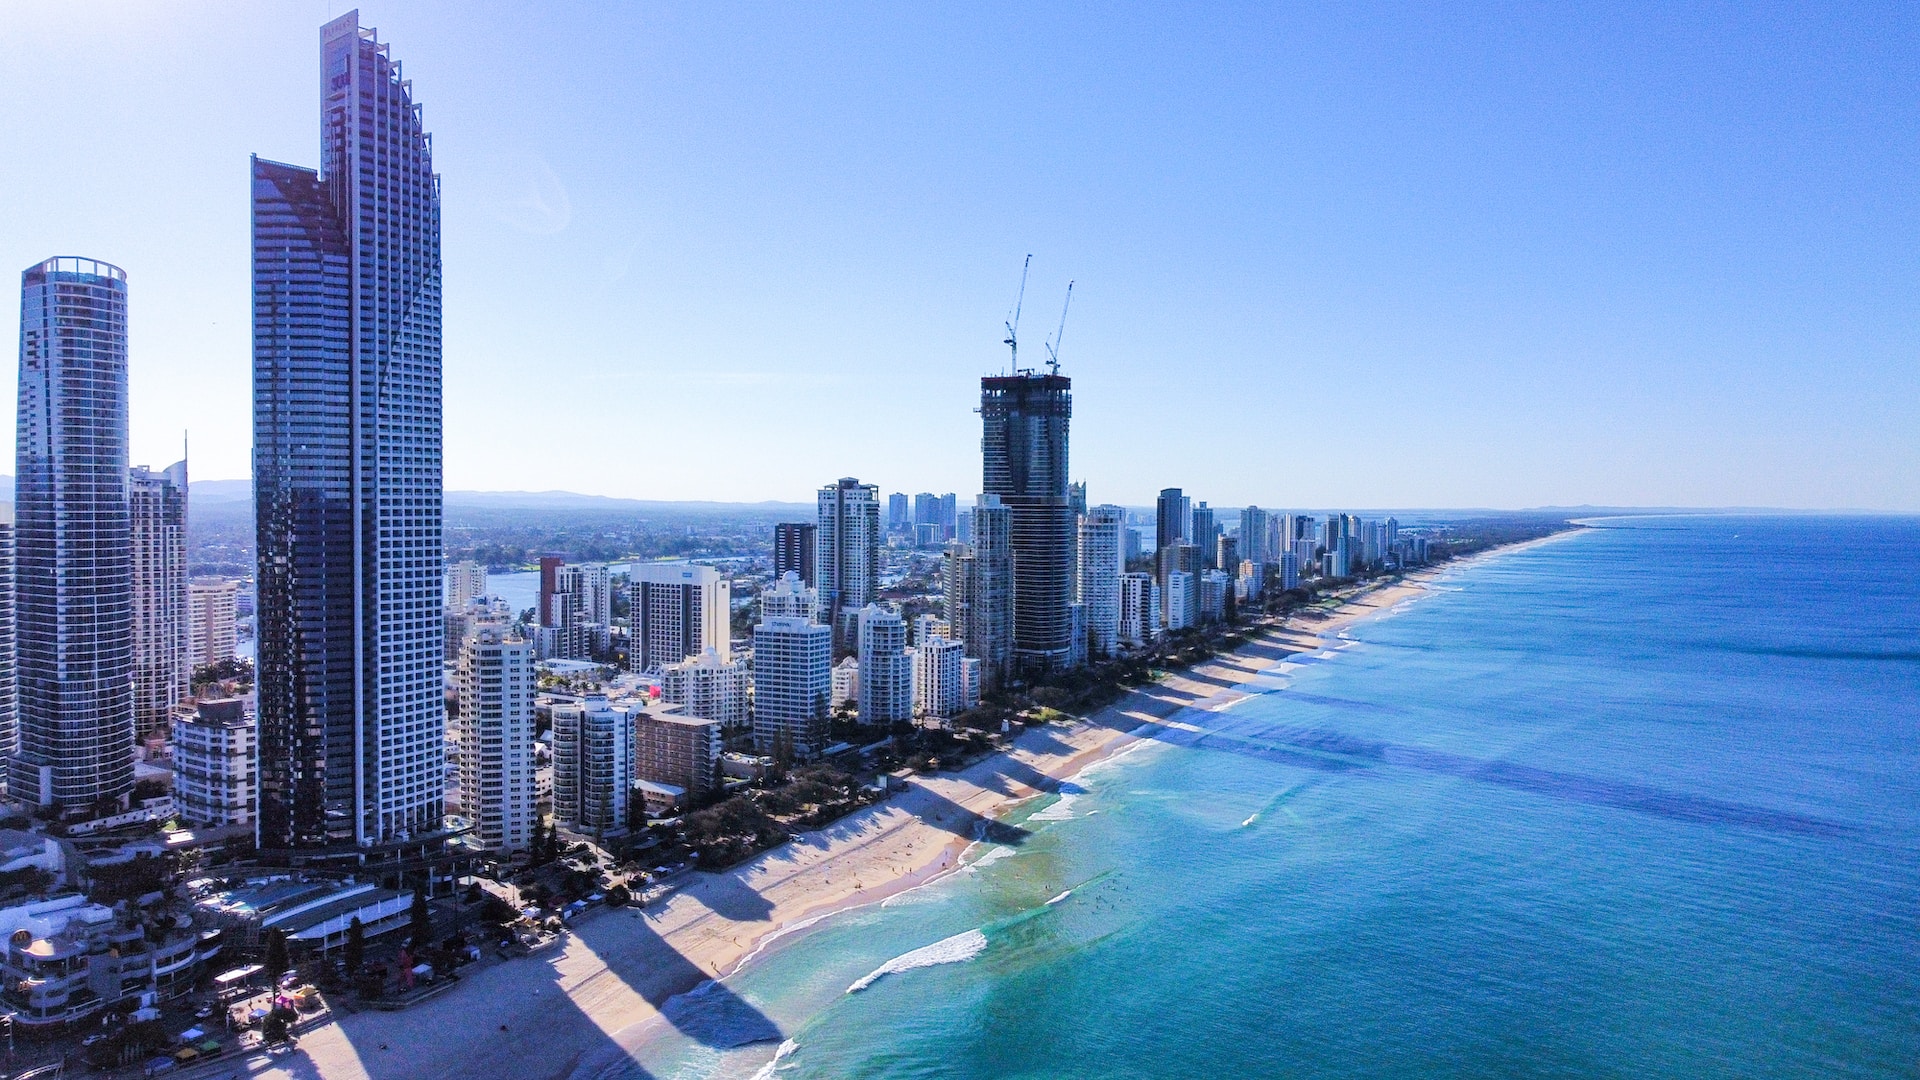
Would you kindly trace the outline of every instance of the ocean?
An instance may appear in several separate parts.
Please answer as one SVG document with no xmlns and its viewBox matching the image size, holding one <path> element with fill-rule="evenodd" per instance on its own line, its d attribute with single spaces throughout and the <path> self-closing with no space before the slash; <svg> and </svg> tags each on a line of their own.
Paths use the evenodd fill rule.
<svg viewBox="0 0 1920 1080">
<path fill-rule="evenodd" d="M 969 869 L 881 905 L 847 913 L 774 943 L 716 994 L 693 993 L 668 1009 L 677 1030 L 643 1049 L 629 1075 L 804 1078 L 1455 1077 L 1916 1077 L 1920 1057 L 1920 519 L 1663 517 L 1604 520 L 1582 533 L 1449 570 L 1427 595 L 1368 621 L 1227 710 L 1185 716 L 1215 733 L 1155 737 L 1016 812 L 1007 844 L 977 845 Z"/>
</svg>

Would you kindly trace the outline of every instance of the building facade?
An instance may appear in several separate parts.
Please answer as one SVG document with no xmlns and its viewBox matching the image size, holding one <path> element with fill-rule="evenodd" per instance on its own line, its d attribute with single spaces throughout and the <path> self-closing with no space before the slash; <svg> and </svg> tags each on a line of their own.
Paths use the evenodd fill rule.
<svg viewBox="0 0 1920 1080">
<path fill-rule="evenodd" d="M 912 653 L 907 647 L 906 624 L 896 612 L 870 604 L 859 612 L 858 654 L 859 658 L 858 717 L 862 725 L 884 726 L 911 719 L 913 714 L 913 686 Z"/>
<path fill-rule="evenodd" d="M 214 579 L 189 582 L 187 590 L 187 661 L 189 672 L 196 668 L 234 657 L 237 652 L 237 603 L 239 583 L 231 580 Z"/>
<path fill-rule="evenodd" d="M 789 570 L 782 573 L 776 581 L 761 594 L 761 617 L 787 617 L 814 620 L 818 618 L 819 602 L 817 590 L 805 584 L 795 571 Z"/>
<path fill-rule="evenodd" d="M 632 568 L 632 611 L 631 664 L 634 671 L 657 671 L 711 649 L 723 660 L 731 659 L 730 616 L 731 593 L 729 581 L 712 567 L 680 563 L 635 563 Z"/>
<path fill-rule="evenodd" d="M 1069 605 L 1072 601 L 1075 518 L 1069 498 L 1068 456 L 1072 382 L 1065 376 L 1024 372 L 981 379 L 983 493 L 997 495 L 1009 514 L 1012 575 L 1012 665 L 1039 674 L 1068 667 L 1074 650 Z"/>
<path fill-rule="evenodd" d="M 796 523 L 784 522 L 775 524 L 774 541 L 774 572 L 777 580 L 788 573 L 796 574 L 801 582 L 810 587 L 817 585 L 817 546 L 818 526 L 814 523 Z"/>
<path fill-rule="evenodd" d="M 809 759 L 828 745 L 830 700 L 832 689 L 833 635 L 830 627 L 807 619 L 778 617 L 762 619 L 753 632 L 753 728 L 755 749 L 760 754 L 793 759 Z"/>
<path fill-rule="evenodd" d="M 744 659 L 724 660 L 714 649 L 706 649 L 697 657 L 668 665 L 661 670 L 662 700 L 680 706 L 683 716 L 714 721 L 726 730 L 741 729 L 748 725 L 750 676 Z"/>
<path fill-rule="evenodd" d="M 1158 637 L 1162 622 L 1159 586 L 1153 574 L 1133 572 L 1125 575 L 1122 580 L 1120 613 L 1118 635 L 1122 643 L 1130 647 L 1139 648 L 1151 643 Z"/>
<path fill-rule="evenodd" d="M 445 597 L 446 609 L 451 612 L 464 611 L 469 601 L 485 596 L 487 588 L 487 567 L 477 562 L 469 560 L 452 564 L 447 570 Z"/>
<path fill-rule="evenodd" d="M 723 743 L 721 725 L 715 720 L 665 711 L 642 711 L 634 713 L 636 736 L 636 776 L 638 780 L 680 788 L 690 800 L 698 801 L 717 789 Z"/>
<path fill-rule="evenodd" d="M 963 669 L 964 645 L 940 636 L 918 643 L 912 651 L 912 713 L 916 720 L 948 721 L 967 708 Z"/>
<path fill-rule="evenodd" d="M 132 468 L 129 483 L 129 510 L 132 589 L 134 730 L 143 733 L 168 730 L 174 705 L 188 698 L 190 669 L 186 536 L 187 530 L 187 468 L 184 459 L 158 474 L 144 467 Z"/>
<path fill-rule="evenodd" d="M 173 792 L 181 814 L 191 825 L 216 827 L 251 824 L 255 817 L 257 796 L 256 729 L 254 717 L 247 712 L 245 700 L 235 698 L 178 704 L 171 710 L 171 739 L 173 751 Z"/>
<path fill-rule="evenodd" d="M 1085 608 L 1088 655 L 1093 658 L 1109 658 L 1117 653 L 1119 641 L 1120 598 L 1121 579 L 1125 570 L 1122 549 L 1125 509 L 1112 504 L 1092 507 L 1078 522 L 1077 599 Z"/>
<path fill-rule="evenodd" d="M 604 696 L 589 696 L 583 699 L 555 703 L 552 709 L 554 768 L 553 814 L 558 824 L 579 834 L 597 836 L 616 835 L 629 828 L 635 754 L 635 726 L 629 710 L 612 706 Z"/>
<path fill-rule="evenodd" d="M 12 507 L 0 508 L 0 784 L 6 780 L 6 768 L 18 751 L 18 708 L 16 662 L 14 579 L 16 559 Z"/>
<path fill-rule="evenodd" d="M 856 478 L 844 478 L 819 490 L 817 497 L 817 571 L 814 585 L 818 588 L 822 621 L 833 627 L 836 643 L 849 639 L 847 620 L 876 598 L 879 574 L 880 523 L 877 485 L 862 485 Z"/>
<path fill-rule="evenodd" d="M 19 751 L 10 769 L 10 793 L 28 804 L 76 812 L 129 794 L 133 781 L 132 557 L 130 548 L 127 373 L 127 280 L 121 269 L 92 259 L 49 258 L 23 273 L 16 455 L 16 570 L 15 595 L 19 730 Z"/>
<path fill-rule="evenodd" d="M 321 32 L 321 163 L 318 171 L 254 158 L 252 172 L 254 422 L 261 786 L 258 840 L 261 848 L 327 847 L 414 837 L 441 829 L 446 769 L 443 681 L 440 190 L 420 109 L 389 48 L 357 23 L 357 11 L 330 22 Z"/>
<path fill-rule="evenodd" d="M 505 622 L 478 621 L 467 634 L 458 669 L 459 716 L 454 726 L 461 810 L 472 822 L 475 836 L 487 850 L 504 855 L 527 850 L 539 821 L 534 799 L 534 646 Z"/>
</svg>

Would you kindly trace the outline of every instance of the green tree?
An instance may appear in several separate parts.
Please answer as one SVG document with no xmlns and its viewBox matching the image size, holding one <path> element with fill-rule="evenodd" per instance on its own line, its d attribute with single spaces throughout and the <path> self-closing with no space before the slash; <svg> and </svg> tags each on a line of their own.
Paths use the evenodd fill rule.
<svg viewBox="0 0 1920 1080">
<path fill-rule="evenodd" d="M 412 943 L 416 949 L 424 948 L 430 945 L 432 936 L 431 913 L 424 885 L 416 885 L 414 892 L 410 913 L 410 930 Z"/>
<path fill-rule="evenodd" d="M 365 957 L 365 928 L 361 919 L 356 915 L 351 921 L 348 927 L 344 950 L 344 963 L 346 973 L 350 976 L 357 975 L 363 966 Z"/>
<path fill-rule="evenodd" d="M 276 927 L 266 930 L 263 966 L 270 980 L 276 982 L 290 967 L 287 941 L 285 932 Z"/>
</svg>

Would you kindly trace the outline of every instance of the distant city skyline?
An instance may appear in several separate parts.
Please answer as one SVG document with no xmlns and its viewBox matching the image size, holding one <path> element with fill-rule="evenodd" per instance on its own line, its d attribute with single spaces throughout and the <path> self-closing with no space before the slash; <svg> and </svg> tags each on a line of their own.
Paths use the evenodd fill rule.
<svg viewBox="0 0 1920 1080">
<path fill-rule="evenodd" d="M 1584 504 L 1920 510 L 1917 199 L 1910 182 L 1920 19 L 1912 10 L 1676 12 L 1657 6 L 1580 13 L 1137 11 L 1100 20 L 1051 11 L 767 12 L 723 22 L 674 6 L 592 13 L 362 3 L 361 22 L 403 42 L 446 178 L 446 486 L 652 499 L 804 502 L 826 477 L 857 476 L 889 493 L 977 489 L 972 385 L 1006 366 L 1001 332 L 1027 252 L 1036 256 L 1021 329 L 1023 359 L 1043 360 L 1068 278 L 1078 281 L 1060 358 L 1077 394 L 1075 472 L 1094 500 L 1141 507 L 1172 482 L 1219 506 L 1511 507 Z M 85 124 L 65 110 L 11 110 L 0 177 L 17 209 L 0 251 L 15 269 L 61 254 L 105 259 L 129 273 L 132 460 L 170 462 L 187 430 L 198 477 L 247 476 L 249 379 L 246 156 L 312 161 L 312 81 L 284 75 L 311 62 L 315 29 L 348 5 L 294 3 L 17 10 L 0 29 L 0 89 L 23 102 L 47 85 L 87 85 Z M 649 470 L 548 435 L 566 425 L 618 431 L 639 413 L 649 428 Z M 814 417 L 840 409 L 859 423 L 810 425 L 803 439 L 750 422 L 773 405 Z M 713 464 L 712 409 L 647 407 L 696 399 L 738 406 L 726 443 L 740 469 Z M 48 170 L 45 160 L 93 160 L 102 144 L 141 169 Z M 1337 455 L 1323 452 L 1328 427 L 1349 431 Z"/>
</svg>

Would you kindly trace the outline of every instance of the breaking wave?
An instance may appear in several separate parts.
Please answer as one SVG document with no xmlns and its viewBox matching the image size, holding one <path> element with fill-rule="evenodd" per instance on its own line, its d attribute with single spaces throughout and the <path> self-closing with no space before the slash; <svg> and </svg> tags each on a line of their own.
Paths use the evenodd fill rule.
<svg viewBox="0 0 1920 1080">
<path fill-rule="evenodd" d="M 925 967 L 965 962 L 979 955 L 988 946 L 988 940 L 981 930 L 973 929 L 898 956 L 849 986 L 846 992 L 852 994 L 866 989 L 885 976 Z"/>
</svg>

